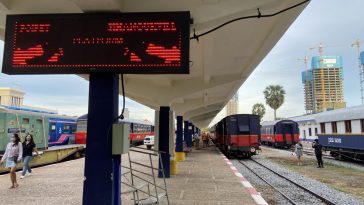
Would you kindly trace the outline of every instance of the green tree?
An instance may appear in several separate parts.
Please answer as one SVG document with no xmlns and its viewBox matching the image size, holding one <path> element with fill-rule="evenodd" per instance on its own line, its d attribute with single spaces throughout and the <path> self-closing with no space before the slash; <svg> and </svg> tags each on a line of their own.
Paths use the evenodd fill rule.
<svg viewBox="0 0 364 205">
<path fill-rule="evenodd" d="M 285 91 L 282 86 L 278 85 L 270 85 L 263 91 L 265 98 L 267 106 L 268 104 L 274 111 L 274 117 L 275 121 L 277 119 L 276 114 L 276 110 L 284 103 L 285 93 L 286 95 Z"/>
<path fill-rule="evenodd" d="M 260 116 L 259 117 L 261 121 L 262 119 L 265 114 L 266 109 L 265 108 L 263 104 L 261 103 L 257 103 L 253 105 L 252 110 L 252 114 Z"/>
</svg>

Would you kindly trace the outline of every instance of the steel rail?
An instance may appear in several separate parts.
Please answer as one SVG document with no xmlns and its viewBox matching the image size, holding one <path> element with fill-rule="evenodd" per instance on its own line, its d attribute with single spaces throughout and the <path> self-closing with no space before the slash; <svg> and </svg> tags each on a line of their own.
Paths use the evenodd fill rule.
<svg viewBox="0 0 364 205">
<path fill-rule="evenodd" d="M 319 199 L 323 202 L 329 205 L 336 205 L 336 204 L 325 198 L 320 195 L 319 195 L 303 186 L 292 180 L 275 171 L 261 163 L 253 159 L 249 159 L 252 161 L 270 171 L 276 175 L 286 180 L 300 188 L 309 193 L 315 196 L 315 197 Z"/>
</svg>

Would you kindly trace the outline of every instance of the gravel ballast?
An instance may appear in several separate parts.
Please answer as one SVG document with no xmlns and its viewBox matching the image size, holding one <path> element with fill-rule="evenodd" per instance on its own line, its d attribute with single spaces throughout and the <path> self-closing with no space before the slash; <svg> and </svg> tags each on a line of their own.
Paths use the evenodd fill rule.
<svg viewBox="0 0 364 205">
<path fill-rule="evenodd" d="M 318 181 L 314 180 L 292 171 L 285 168 L 275 163 L 268 159 L 263 156 L 254 156 L 253 158 L 257 161 L 263 164 L 273 170 L 281 174 L 295 182 L 303 186 L 325 198 L 329 199 L 331 201 L 336 204 L 345 205 L 360 205 L 364 204 L 357 199 L 349 195 L 336 190 L 331 188 L 324 184 Z M 236 160 L 231 160 L 234 165 L 242 174 L 245 177 L 255 186 L 261 186 L 264 182 L 257 177 L 253 174 Z M 277 197 L 277 204 L 288 204 L 287 200 L 282 197 Z M 299 199 L 299 196 L 290 195 L 295 199 Z M 256 167 L 257 172 L 260 172 L 258 167 Z M 302 199 L 302 203 L 304 204 L 303 201 L 308 199 Z M 273 181 L 277 180 L 275 176 Z M 292 194 L 296 191 L 292 190 Z M 265 197 L 263 191 L 262 195 Z M 306 205 L 309 202 L 305 202 Z M 312 204 L 317 204 L 316 202 Z"/>
</svg>

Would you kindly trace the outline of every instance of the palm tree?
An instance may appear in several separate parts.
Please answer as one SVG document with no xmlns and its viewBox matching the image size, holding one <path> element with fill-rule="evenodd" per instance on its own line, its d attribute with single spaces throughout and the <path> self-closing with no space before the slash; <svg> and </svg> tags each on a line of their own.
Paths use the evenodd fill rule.
<svg viewBox="0 0 364 205">
<path fill-rule="evenodd" d="M 270 106 L 274 111 L 274 118 L 276 121 L 276 111 L 284 102 L 284 95 L 286 94 L 285 91 L 282 86 L 278 85 L 271 85 L 267 87 L 266 88 L 263 93 L 264 93 L 266 102 L 266 104 Z"/>
<path fill-rule="evenodd" d="M 260 116 L 259 117 L 261 121 L 262 119 L 265 114 L 265 108 L 263 104 L 261 103 L 257 103 L 253 105 L 252 110 L 252 114 Z"/>
</svg>

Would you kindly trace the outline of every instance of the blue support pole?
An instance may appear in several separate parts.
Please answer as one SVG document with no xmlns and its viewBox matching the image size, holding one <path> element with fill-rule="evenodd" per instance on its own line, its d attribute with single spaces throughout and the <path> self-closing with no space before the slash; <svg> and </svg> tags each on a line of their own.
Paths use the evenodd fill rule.
<svg viewBox="0 0 364 205">
<path fill-rule="evenodd" d="M 190 143 L 189 131 L 188 126 L 189 128 L 189 123 L 188 121 L 184 121 L 184 140 L 186 143 L 187 147 L 192 147 L 192 145 Z"/>
<path fill-rule="evenodd" d="M 189 135 L 188 135 L 190 143 L 190 147 L 194 146 L 193 145 L 193 140 L 192 142 L 193 136 L 192 138 L 193 134 L 193 130 L 192 132 L 193 124 L 191 123 L 189 123 L 189 127 L 188 132 L 189 130 Z"/>
<path fill-rule="evenodd" d="M 95 73 L 90 74 L 89 91 L 88 119 L 87 126 L 87 135 L 85 160 L 83 194 L 83 205 L 110 205 L 113 201 L 113 180 L 112 182 L 113 165 L 111 145 L 111 127 L 115 119 L 118 115 L 118 92 L 119 87 L 117 74 L 112 74 Z M 120 173 L 114 173 L 114 175 L 119 175 Z M 120 197 L 120 193 L 116 195 Z"/>
<path fill-rule="evenodd" d="M 113 155 L 113 205 L 121 205 L 121 155 Z"/>
<path fill-rule="evenodd" d="M 159 162 L 159 169 L 161 169 L 161 165 L 163 164 L 164 172 L 164 176 L 167 178 L 170 178 L 170 163 L 169 142 L 169 117 L 170 107 L 166 106 L 162 106 L 160 107 L 159 118 L 159 150 L 165 153 L 161 153 L 161 159 Z M 159 170 L 158 175 L 158 177 L 161 178 L 163 177 L 163 172 Z"/>
<path fill-rule="evenodd" d="M 176 139 L 176 146 L 175 151 L 178 152 L 183 152 L 183 117 L 181 116 L 177 116 L 177 122 Z"/>
</svg>

